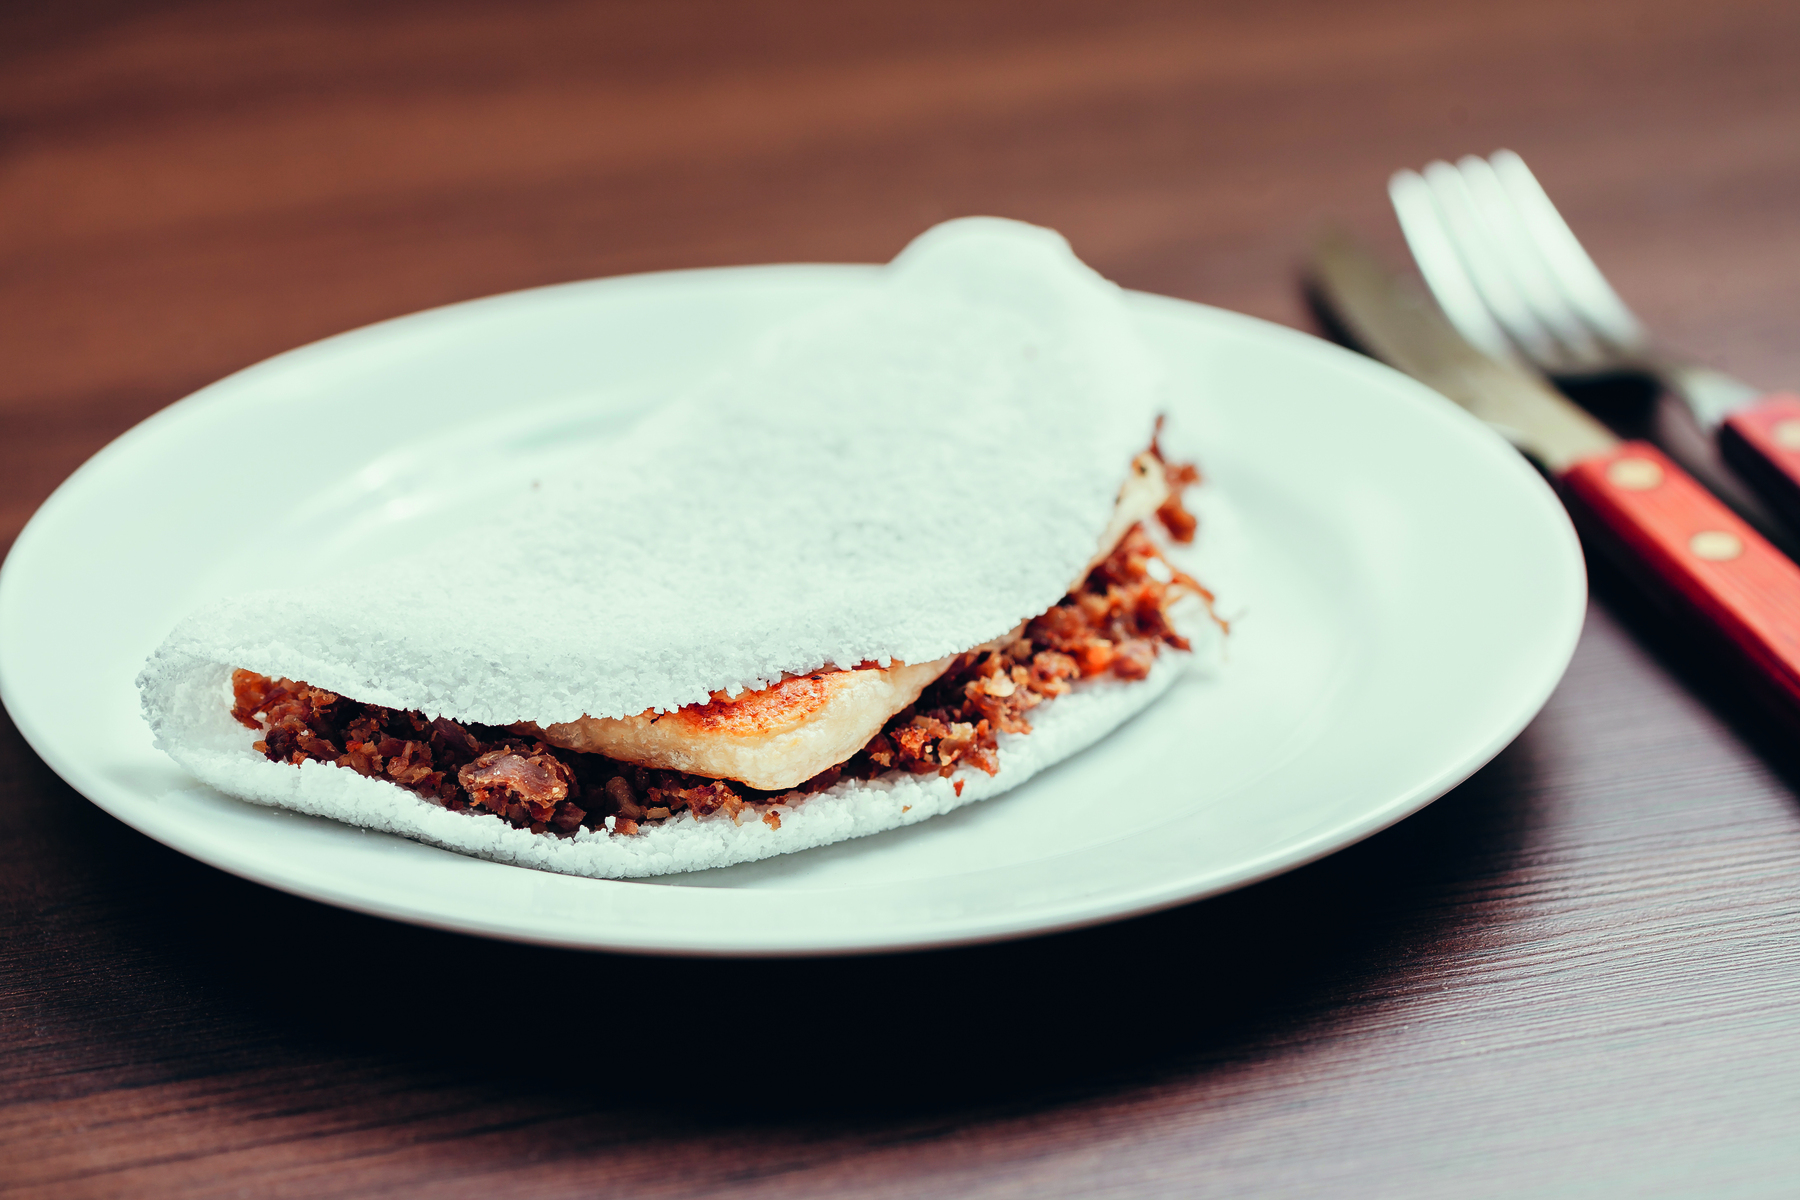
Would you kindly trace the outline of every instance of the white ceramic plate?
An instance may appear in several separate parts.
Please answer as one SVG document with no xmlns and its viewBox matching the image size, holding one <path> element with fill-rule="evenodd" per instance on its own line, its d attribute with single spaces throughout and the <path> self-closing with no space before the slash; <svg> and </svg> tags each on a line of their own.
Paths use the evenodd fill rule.
<svg viewBox="0 0 1800 1200">
<path fill-rule="evenodd" d="M 144 422 L 90 460 L 36 513 L 0 573 L 0 695 L 32 746 L 75 788 L 133 827 L 204 862 L 290 892 L 405 921 L 524 941 L 632 951 L 722 955 L 844 953 L 1000 939 L 1118 918 L 1232 889 L 1328 854 L 1411 814 L 1488 762 L 1538 710 L 1565 669 L 1584 617 L 1585 579 L 1578 544 L 1556 499 L 1514 450 L 1440 397 L 1387 368 L 1285 328 L 1179 301 L 1137 294 L 1132 309 L 1174 373 L 1169 440 L 1204 466 L 1203 534 L 1189 565 L 1219 588 L 1236 625 L 1222 672 L 1197 675 L 1096 747 L 1013 792 L 918 826 L 756 864 L 644 882 L 594 881 L 493 864 L 385 835 L 237 802 L 196 784 L 151 747 L 132 681 L 145 656 L 183 613 L 210 596 L 405 543 L 479 505 L 490 480 L 548 469 L 586 440 L 603 437 L 767 323 L 872 280 L 870 267 L 782 266 L 617 278 L 512 294 L 402 318 L 293 351 L 223 380 Z"/>
</svg>

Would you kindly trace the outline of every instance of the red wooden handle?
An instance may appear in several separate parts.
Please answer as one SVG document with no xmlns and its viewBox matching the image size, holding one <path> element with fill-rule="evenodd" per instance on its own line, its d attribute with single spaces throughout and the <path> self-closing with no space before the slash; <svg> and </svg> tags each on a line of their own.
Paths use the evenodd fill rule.
<svg viewBox="0 0 1800 1200">
<path fill-rule="evenodd" d="M 1728 639 L 1755 671 L 1800 706 L 1800 569 L 1652 445 L 1634 441 L 1576 463 L 1563 477 L 1576 513 L 1601 527 L 1643 577 Z"/>
<path fill-rule="evenodd" d="M 1733 470 L 1756 490 L 1760 497 L 1794 527 L 1800 530 L 1800 395 L 1772 394 L 1734 411 L 1722 424 L 1719 433 L 1721 453 Z"/>
</svg>

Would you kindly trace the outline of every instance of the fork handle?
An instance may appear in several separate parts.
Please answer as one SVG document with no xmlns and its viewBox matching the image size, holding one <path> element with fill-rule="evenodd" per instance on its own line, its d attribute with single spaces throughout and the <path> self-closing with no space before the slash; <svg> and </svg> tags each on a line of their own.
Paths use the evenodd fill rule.
<svg viewBox="0 0 1800 1200">
<path fill-rule="evenodd" d="M 1721 455 L 1734 472 L 1791 526 L 1800 531 L 1800 394 L 1772 394 L 1733 410 L 1721 424 L 1718 435 Z"/>
<path fill-rule="evenodd" d="M 1635 440 L 1577 462 L 1563 474 L 1564 491 L 1577 522 L 1656 598 L 1721 635 L 1726 649 L 1795 708 L 1800 708 L 1800 568 L 1651 444 Z"/>
</svg>

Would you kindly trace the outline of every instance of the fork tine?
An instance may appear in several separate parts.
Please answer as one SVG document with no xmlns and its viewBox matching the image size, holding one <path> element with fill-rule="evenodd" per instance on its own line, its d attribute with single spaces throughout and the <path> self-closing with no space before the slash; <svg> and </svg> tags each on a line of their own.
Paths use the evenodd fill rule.
<svg viewBox="0 0 1800 1200">
<path fill-rule="evenodd" d="M 1648 336 L 1634 315 L 1613 290 L 1561 216 L 1530 169 L 1516 153 L 1502 149 L 1491 155 L 1491 166 L 1512 203 L 1513 208 L 1557 283 L 1573 307 L 1602 337 L 1626 354 L 1639 354 L 1647 348 Z"/>
<path fill-rule="evenodd" d="M 1447 162 L 1435 161 L 1424 167 L 1423 175 L 1444 218 L 1445 229 L 1476 288 L 1495 320 L 1526 356 L 1546 370 L 1556 370 L 1568 365 L 1560 344 L 1540 322 L 1520 294 L 1501 259 L 1493 235 L 1484 222 L 1462 174 Z"/>
<path fill-rule="evenodd" d="M 1404 235 L 1422 275 L 1446 316 L 1464 337 L 1491 356 L 1506 361 L 1517 361 L 1517 352 L 1500 326 L 1496 323 L 1451 242 L 1429 184 L 1415 171 L 1401 170 L 1389 178 L 1389 194 Z"/>
<path fill-rule="evenodd" d="M 1488 160 L 1469 155 L 1457 164 L 1481 219 L 1490 235 L 1494 258 L 1514 284 L 1522 300 L 1548 333 L 1560 343 L 1565 361 L 1578 370 L 1594 371 L 1606 365 L 1611 356 L 1598 342 L 1556 282 L 1530 234 L 1521 223 L 1510 198 Z"/>
</svg>

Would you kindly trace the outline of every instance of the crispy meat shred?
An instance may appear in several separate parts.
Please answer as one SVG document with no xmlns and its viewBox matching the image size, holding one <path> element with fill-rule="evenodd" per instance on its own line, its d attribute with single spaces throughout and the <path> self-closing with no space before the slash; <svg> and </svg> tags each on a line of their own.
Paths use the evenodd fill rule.
<svg viewBox="0 0 1800 1200">
<path fill-rule="evenodd" d="M 1143 679 L 1163 646 L 1186 650 L 1189 643 L 1168 624 L 1168 609 L 1182 595 L 1197 596 L 1210 607 L 1212 594 L 1170 565 L 1140 523 L 1129 530 L 1109 556 L 1093 567 L 1079 588 L 1005 640 L 965 653 L 908 708 L 900 711 L 856 754 L 789 792 L 759 792 L 741 783 L 637 766 L 595 754 L 562 750 L 515 731 L 364 704 L 302 682 L 237 670 L 232 677 L 234 719 L 262 735 L 254 747 L 272 762 L 326 762 L 402 786 L 450 810 L 487 813 L 532 832 L 568 836 L 584 827 L 625 836 L 684 812 L 705 816 L 720 812 L 741 823 L 747 809 L 778 829 L 780 818 L 771 806 L 828 788 L 843 778 L 868 778 L 893 770 L 948 776 L 967 766 L 995 775 L 999 733 L 1030 733 L 1029 711 L 1086 678 Z M 1192 464 L 1165 464 L 1172 497 L 1156 514 L 1173 539 L 1191 542 L 1196 521 L 1181 504 L 1180 491 L 1199 477 Z"/>
</svg>

